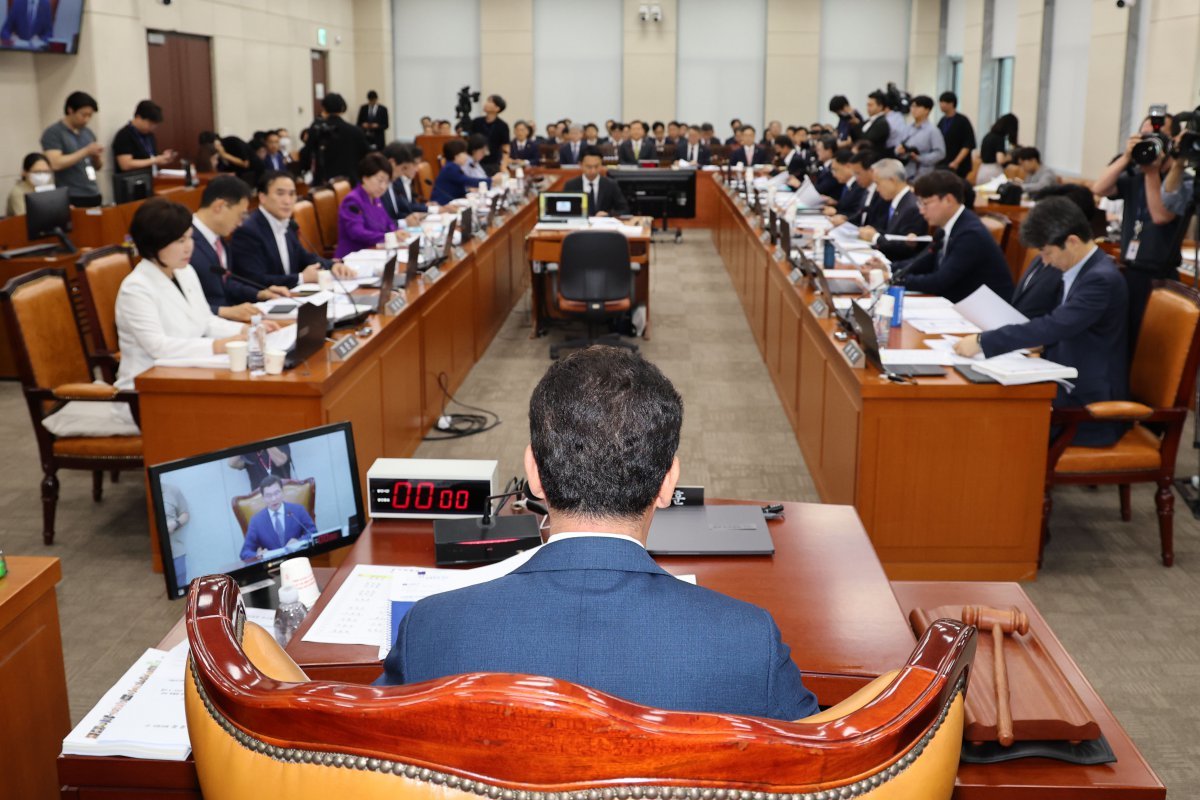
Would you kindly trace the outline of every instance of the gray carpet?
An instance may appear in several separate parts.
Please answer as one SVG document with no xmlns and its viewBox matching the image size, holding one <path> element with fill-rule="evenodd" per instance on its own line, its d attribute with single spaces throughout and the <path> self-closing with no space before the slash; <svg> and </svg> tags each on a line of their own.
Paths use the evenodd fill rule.
<svg viewBox="0 0 1200 800">
<path fill-rule="evenodd" d="M 1120 522 L 1116 490 L 1067 489 L 1057 492 L 1052 539 L 1039 581 L 1025 588 L 1175 797 L 1191 797 L 1200 779 L 1197 704 L 1200 680 L 1200 528 L 1185 507 L 1176 517 L 1177 566 L 1165 570 L 1158 562 L 1157 526 L 1151 491 L 1134 488 L 1134 520 Z M 642 350 L 670 376 L 685 399 L 685 421 L 680 455 L 685 483 L 703 484 L 710 496 L 809 501 L 818 500 L 799 450 L 722 265 L 706 232 L 689 230 L 683 245 L 657 244 L 653 254 L 653 337 Z M 0 548 L 9 554 L 54 554 L 62 559 L 64 576 L 58 590 L 72 718 L 76 722 L 146 646 L 152 646 L 178 619 L 183 605 L 165 599 L 163 579 L 151 571 L 143 485 L 140 476 L 128 475 L 117 485 L 106 484 L 103 503 L 90 501 L 90 475 L 64 473 L 56 545 L 42 547 L 38 459 L 27 413 L 16 383 L 0 383 L 0 440 L 8 445 L 0 470 Z M 425 443 L 420 457 L 498 457 L 502 475 L 518 474 L 526 441 L 526 402 L 547 363 L 547 340 L 529 340 L 526 309 L 519 305 L 458 393 L 459 400 L 498 412 L 504 423 L 487 434 L 447 443 Z M 1195 452 L 1188 445 L 1180 456 L 1180 473 L 1195 471 Z"/>
</svg>

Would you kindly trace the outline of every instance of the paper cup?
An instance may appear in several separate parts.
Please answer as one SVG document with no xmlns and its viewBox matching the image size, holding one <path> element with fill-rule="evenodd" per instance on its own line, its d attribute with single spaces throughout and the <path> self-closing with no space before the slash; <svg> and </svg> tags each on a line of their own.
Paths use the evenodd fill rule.
<svg viewBox="0 0 1200 800">
<path fill-rule="evenodd" d="M 286 356 L 284 351 L 269 349 L 264 352 L 264 369 L 267 374 L 272 375 L 277 375 L 282 373 Z"/>
<path fill-rule="evenodd" d="M 875 268 L 870 270 L 869 275 L 869 288 L 873 289 L 883 284 L 885 280 L 884 273 L 882 269 Z"/>
<path fill-rule="evenodd" d="M 326 291 L 332 291 L 334 286 L 334 277 L 331 270 L 322 269 L 318 271 L 318 285 L 321 290 Z"/>
<path fill-rule="evenodd" d="M 280 564 L 280 573 L 281 585 L 291 585 L 297 589 L 300 601 L 308 608 L 312 608 L 319 598 L 320 594 L 309 559 L 305 557 L 297 557 L 285 561 Z"/>
<path fill-rule="evenodd" d="M 397 235 L 395 231 L 390 231 L 385 234 L 384 244 L 387 249 L 396 249 L 399 247 L 399 243 Z"/>
<path fill-rule="evenodd" d="M 226 351 L 229 357 L 230 367 L 230 372 L 243 372 L 247 370 L 248 348 L 248 343 L 244 341 L 234 341 L 226 343 Z"/>
</svg>

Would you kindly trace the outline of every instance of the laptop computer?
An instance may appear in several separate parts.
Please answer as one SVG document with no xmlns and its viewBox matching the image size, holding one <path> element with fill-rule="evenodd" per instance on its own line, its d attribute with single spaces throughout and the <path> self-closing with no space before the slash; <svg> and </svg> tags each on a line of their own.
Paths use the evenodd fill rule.
<svg viewBox="0 0 1200 800">
<path fill-rule="evenodd" d="M 385 314 L 387 303 L 390 301 L 393 289 L 397 259 L 394 254 L 386 263 L 380 281 L 380 288 L 377 306 L 375 313 L 381 316 Z"/>
<path fill-rule="evenodd" d="M 860 343 L 868 358 L 885 372 L 906 377 L 923 376 L 933 377 L 947 375 L 946 370 L 940 366 L 932 365 L 913 365 L 891 364 L 884 366 L 881 359 L 881 353 L 872 318 L 869 312 L 856 302 L 852 306 L 854 324 Z"/>
<path fill-rule="evenodd" d="M 583 193 L 560 193 L 544 192 L 539 197 L 539 215 L 538 226 L 543 229 L 553 229 L 558 228 L 567 229 L 587 226 L 588 217 L 587 196 Z"/>
<path fill-rule="evenodd" d="M 327 303 L 318 304 L 302 303 L 299 308 L 297 314 L 295 342 L 286 355 L 284 364 L 285 370 L 297 367 L 314 354 L 323 348 L 328 328 Z"/>
<path fill-rule="evenodd" d="M 659 511 L 654 514 L 646 545 L 652 555 L 772 555 L 775 549 L 760 506 L 717 505 L 673 507 Z"/>
</svg>

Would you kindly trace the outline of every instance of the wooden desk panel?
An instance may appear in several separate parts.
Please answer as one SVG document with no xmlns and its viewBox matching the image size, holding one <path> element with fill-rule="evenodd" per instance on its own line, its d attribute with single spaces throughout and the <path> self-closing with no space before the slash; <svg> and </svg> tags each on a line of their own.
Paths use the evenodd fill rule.
<svg viewBox="0 0 1200 800">
<path fill-rule="evenodd" d="M 7 556 L 8 575 L 0 580 L 0 710 L 4 720 L 0 728 L 0 795 L 15 798 L 52 798 L 58 790 L 55 760 L 71 727 L 55 586 L 61 579 L 61 567 L 58 558 Z"/>
<path fill-rule="evenodd" d="M 810 286 L 791 284 L 787 259 L 775 260 L 775 248 L 761 242 L 761 224 L 718 186 L 721 208 L 714 237 L 822 501 L 855 505 L 889 575 L 894 578 L 1023 580 L 1035 577 L 1042 499 L 1042 484 L 1053 384 L 1013 387 L 973 384 L 955 373 L 910 384 L 893 384 L 864 362 L 852 366 L 843 355 L 835 321 L 810 311 L 816 297 Z M 908 325 L 891 333 L 890 347 L 919 348 L 926 336 Z"/>
<path fill-rule="evenodd" d="M 1079 766 L 1042 758 L 1021 759 L 996 765 L 960 764 L 953 800 L 991 800 L 1024 796 L 1047 800 L 1088 800 L 1092 798 L 1127 798 L 1131 800 L 1156 800 L 1166 797 L 1166 790 L 1122 727 L 1055 636 L 1051 628 L 1019 585 L 1011 583 L 953 583 L 893 582 L 893 591 L 906 617 L 913 608 L 934 608 L 944 605 L 982 605 L 997 608 L 1018 607 L 1028 615 L 1031 629 L 1101 728 L 1118 759 L 1115 763 L 1095 766 Z"/>
</svg>

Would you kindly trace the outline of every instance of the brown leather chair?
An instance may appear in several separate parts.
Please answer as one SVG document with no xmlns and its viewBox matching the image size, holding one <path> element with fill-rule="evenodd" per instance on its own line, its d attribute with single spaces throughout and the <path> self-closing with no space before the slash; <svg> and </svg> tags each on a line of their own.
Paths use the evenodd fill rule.
<svg viewBox="0 0 1200 800">
<path fill-rule="evenodd" d="M 132 272 L 133 266 L 128 249 L 121 246 L 110 246 L 91 251 L 81 257 L 77 263 L 77 270 L 85 320 L 92 342 L 92 358 L 99 362 L 105 378 L 110 382 L 114 381 L 120 357 L 115 308 L 117 296 L 121 283 Z"/>
<path fill-rule="evenodd" d="M 426 201 L 431 195 L 434 180 L 432 166 L 428 161 L 422 160 L 417 169 L 417 180 L 413 182 L 414 190 L 414 195 Z"/>
<path fill-rule="evenodd" d="M 334 190 L 327 187 L 321 187 L 313 190 L 309 198 L 313 205 L 320 233 L 320 241 L 326 257 L 332 257 L 337 242 L 338 222 L 338 202 Z"/>
<path fill-rule="evenodd" d="M 303 506 L 308 512 L 310 517 L 315 519 L 315 478 L 300 479 L 281 479 L 284 501 Z M 232 511 L 240 526 L 244 537 L 246 535 L 251 518 L 266 506 L 259 488 L 249 494 L 235 497 L 231 500 Z"/>
<path fill-rule="evenodd" d="M 1197 366 L 1200 361 L 1200 292 L 1173 281 L 1157 281 L 1148 302 L 1130 372 L 1130 400 L 1094 403 L 1082 408 L 1054 409 L 1051 424 L 1064 426 L 1049 449 L 1043 519 L 1042 551 L 1048 538 L 1052 487 L 1057 484 L 1118 484 L 1120 493 L 1122 519 L 1130 521 L 1130 484 L 1137 482 L 1154 482 L 1158 488 L 1155 496 L 1163 565 L 1173 565 L 1173 478 L 1178 446 L 1195 385 Z M 1069 445 L 1079 424 L 1093 420 L 1128 421 L 1132 426 L 1116 444 L 1102 449 Z"/>
<path fill-rule="evenodd" d="M 723 143 L 710 147 L 710 163 L 717 165 L 724 165 L 728 160 L 729 147 Z"/>
<path fill-rule="evenodd" d="M 101 501 L 104 471 L 143 469 L 141 436 L 55 437 L 41 422 L 69 401 L 128 403 L 136 421 L 138 417 L 137 393 L 93 382 L 93 369 L 99 365 L 89 356 L 72 307 L 69 285 L 62 269 L 41 269 L 11 279 L 0 292 L 0 304 L 33 425 L 44 476 L 41 485 L 44 518 L 43 537 L 45 544 L 53 543 L 55 514 L 59 490 L 58 469 L 83 469 L 93 471 L 93 501 Z"/>
<path fill-rule="evenodd" d="M 339 207 L 345 196 L 350 192 L 352 188 L 350 180 L 344 177 L 336 177 L 330 181 L 330 186 L 333 190 Z"/>
<path fill-rule="evenodd" d="M 545 167 L 557 167 L 559 163 L 559 146 L 556 144 L 540 144 L 538 147 L 539 157 L 541 165 Z"/>
<path fill-rule="evenodd" d="M 236 584 L 226 575 L 208 575 L 191 583 L 185 617 L 191 655 L 185 678 L 185 709 L 197 775 L 204 796 L 226 800 L 260 800 L 265 786 L 279 787 L 288 800 L 403 798 L 407 800 L 466 800 L 477 797 L 529 800 L 593 800 L 638 797 L 678 800 L 715 796 L 736 800 L 759 798 L 902 800 L 949 800 L 953 791 L 963 737 L 963 698 L 975 649 L 975 628 L 948 619 L 934 622 L 905 664 L 826 712 L 792 723 L 746 716 L 672 711 L 646 707 L 569 682 L 530 675 L 470 673 L 417 684 L 385 687 L 310 680 L 266 630 L 246 621 Z"/>
<path fill-rule="evenodd" d="M 985 212 L 979 215 L 981 220 L 991 233 L 994 239 L 1001 250 L 1006 250 L 1013 225 L 1011 219 L 1003 214 L 996 212 Z"/>
<path fill-rule="evenodd" d="M 297 201 L 293 209 L 292 219 L 296 222 L 298 234 L 303 247 L 318 255 L 323 254 L 324 250 L 321 233 L 313 203 L 309 200 Z"/>
</svg>

